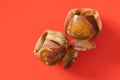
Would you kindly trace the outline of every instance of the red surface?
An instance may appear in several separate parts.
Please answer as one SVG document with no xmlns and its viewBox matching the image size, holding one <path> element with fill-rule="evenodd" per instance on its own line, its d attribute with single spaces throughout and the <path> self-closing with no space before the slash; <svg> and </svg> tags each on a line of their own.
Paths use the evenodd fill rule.
<svg viewBox="0 0 120 80">
<path fill-rule="evenodd" d="M 120 80 L 120 9 L 120 1 L 118 0 L 0 0 L 0 80 Z M 67 70 L 63 70 L 59 64 L 55 66 L 51 67 L 45 65 L 41 62 L 39 60 L 33 53 L 33 49 L 37 40 L 43 31 L 46 29 L 58 30 L 59 31 L 64 32 L 64 28 L 63 24 L 66 16 L 69 10 L 73 8 L 84 8 L 87 7 L 95 9 L 99 11 L 103 25 L 103 29 L 101 35 L 96 38 L 95 41 L 97 45 L 96 49 L 86 52 L 80 52 L 75 64 L 69 69 Z"/>
</svg>

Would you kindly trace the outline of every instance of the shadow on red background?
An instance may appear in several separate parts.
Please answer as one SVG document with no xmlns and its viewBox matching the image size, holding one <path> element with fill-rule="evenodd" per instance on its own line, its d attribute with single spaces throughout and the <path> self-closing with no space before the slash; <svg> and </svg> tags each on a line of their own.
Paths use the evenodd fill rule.
<svg viewBox="0 0 120 80">
<path fill-rule="evenodd" d="M 99 1 L 94 0 L 90 1 L 78 0 L 72 0 L 70 1 L 64 0 L 14 0 L 1 0 L 0 3 L 0 52 L 0 80 L 120 80 L 120 26 L 120 22 L 119 0 L 114 1 L 106 0 L 97 0 Z M 54 67 L 44 65 L 43 63 L 39 61 L 33 53 L 33 51 L 35 44 L 37 40 L 44 30 L 48 29 L 62 31 L 60 32 L 64 32 L 64 28 L 63 25 L 65 17 L 66 17 L 69 10 L 78 7 L 78 8 L 87 7 L 94 8 L 100 12 L 102 17 L 103 29 L 101 34 L 95 40 L 97 47 L 93 50 L 85 52 L 80 52 L 78 57 L 75 63 L 70 69 L 66 70 L 62 69 L 60 64 L 57 66 L 52 66 Z M 119 10 L 116 12 L 114 11 Z"/>
<path fill-rule="evenodd" d="M 102 22 L 103 24 L 103 28 L 102 32 L 95 40 L 95 41 L 97 45 L 96 49 L 90 51 L 84 52 L 79 52 L 79 54 L 78 59 L 77 57 L 75 64 L 67 71 L 70 72 L 72 74 L 73 74 L 78 77 L 83 77 L 91 79 L 95 79 L 96 80 L 101 79 L 103 80 L 105 76 L 105 79 L 109 78 L 109 80 L 112 78 L 114 78 L 111 80 L 117 80 L 119 79 L 114 79 L 119 77 L 120 76 L 115 74 L 120 74 L 120 73 L 116 73 L 118 72 L 118 68 L 116 67 L 120 67 L 120 52 L 119 54 L 120 46 L 119 48 L 120 42 L 120 35 L 118 35 L 115 31 L 115 30 L 111 29 L 110 28 L 118 26 L 120 26 L 116 24 L 120 24 L 112 21 L 113 20 L 105 19 L 103 18 Z M 116 30 L 117 31 L 117 28 Z"/>
</svg>

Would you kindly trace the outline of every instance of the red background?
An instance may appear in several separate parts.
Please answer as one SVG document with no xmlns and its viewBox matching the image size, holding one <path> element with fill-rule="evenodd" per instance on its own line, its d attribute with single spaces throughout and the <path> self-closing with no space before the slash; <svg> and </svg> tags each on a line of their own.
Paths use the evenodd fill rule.
<svg viewBox="0 0 120 80">
<path fill-rule="evenodd" d="M 0 0 L 0 80 L 120 80 L 120 1 L 118 0 Z M 103 25 L 103 29 L 101 35 L 96 38 L 95 41 L 97 45 L 96 49 L 90 51 L 84 52 L 80 52 L 75 64 L 69 69 L 67 70 L 63 70 L 59 64 L 55 66 L 50 67 L 45 65 L 33 54 L 33 50 L 36 42 L 39 37 L 43 31 L 47 29 L 56 30 L 63 32 L 64 32 L 64 28 L 63 24 L 69 10 L 73 8 L 84 8 L 87 7 L 95 9 L 99 11 L 100 15 Z"/>
</svg>

